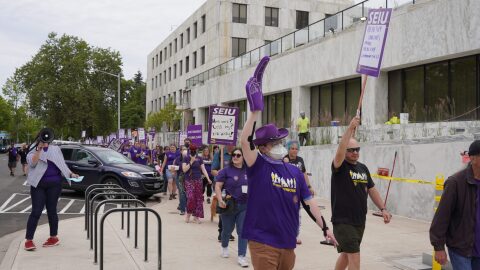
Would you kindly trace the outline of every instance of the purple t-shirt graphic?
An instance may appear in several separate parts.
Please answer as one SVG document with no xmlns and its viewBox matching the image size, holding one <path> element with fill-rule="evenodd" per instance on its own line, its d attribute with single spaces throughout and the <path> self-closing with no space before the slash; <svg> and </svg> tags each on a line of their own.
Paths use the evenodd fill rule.
<svg viewBox="0 0 480 270">
<path fill-rule="evenodd" d="M 200 180 L 202 176 L 201 165 L 203 164 L 203 160 L 199 157 L 194 157 L 195 159 L 188 171 L 184 173 L 186 182 L 188 180 Z M 191 160 L 190 156 L 186 157 L 185 157 L 182 163 L 182 166 L 180 166 L 180 171 L 182 168 L 183 164 L 189 164 Z"/>
<path fill-rule="evenodd" d="M 276 248 L 293 249 L 296 247 L 296 236 L 299 225 L 299 214 L 300 200 L 308 200 L 312 198 L 311 194 L 308 188 L 303 175 L 299 169 L 293 165 L 258 154 L 257 158 L 252 167 L 247 167 L 248 187 L 248 197 L 247 208 L 242 237 L 246 239 L 269 245 Z"/>
<path fill-rule="evenodd" d="M 237 202 L 242 203 L 247 203 L 247 193 L 242 192 L 242 186 L 244 186 L 245 192 L 247 192 L 247 187 L 248 183 L 247 179 L 246 165 L 242 168 L 238 168 L 234 166 L 229 166 L 219 171 L 215 181 L 224 183 L 224 187 L 227 193 L 231 195 Z"/>
</svg>

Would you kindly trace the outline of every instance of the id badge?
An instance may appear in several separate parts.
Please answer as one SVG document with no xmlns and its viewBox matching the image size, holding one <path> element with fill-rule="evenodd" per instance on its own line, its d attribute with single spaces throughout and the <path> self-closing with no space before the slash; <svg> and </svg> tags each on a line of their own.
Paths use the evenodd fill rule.
<svg viewBox="0 0 480 270">
<path fill-rule="evenodd" d="M 248 185 L 242 185 L 242 193 L 245 193 L 246 194 L 248 190 Z"/>
</svg>

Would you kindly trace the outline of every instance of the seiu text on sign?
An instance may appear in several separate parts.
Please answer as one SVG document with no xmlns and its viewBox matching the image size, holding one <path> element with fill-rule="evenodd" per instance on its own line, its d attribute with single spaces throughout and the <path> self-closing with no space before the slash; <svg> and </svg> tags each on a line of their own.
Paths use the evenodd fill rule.
<svg viewBox="0 0 480 270">
<path fill-rule="evenodd" d="M 214 114 L 223 115 L 235 115 L 235 109 L 219 108 L 214 108 L 213 111 Z"/>
</svg>

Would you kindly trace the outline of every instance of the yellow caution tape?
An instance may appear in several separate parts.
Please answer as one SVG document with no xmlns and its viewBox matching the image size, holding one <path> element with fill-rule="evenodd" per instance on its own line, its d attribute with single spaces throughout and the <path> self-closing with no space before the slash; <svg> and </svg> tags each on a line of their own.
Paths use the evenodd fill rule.
<svg viewBox="0 0 480 270">
<path fill-rule="evenodd" d="M 375 178 L 386 180 L 390 180 L 402 182 L 412 183 L 423 184 L 436 185 L 436 183 L 435 182 L 417 179 L 413 179 L 403 178 L 398 177 L 384 176 L 376 174 L 371 174 L 372 177 Z"/>
</svg>

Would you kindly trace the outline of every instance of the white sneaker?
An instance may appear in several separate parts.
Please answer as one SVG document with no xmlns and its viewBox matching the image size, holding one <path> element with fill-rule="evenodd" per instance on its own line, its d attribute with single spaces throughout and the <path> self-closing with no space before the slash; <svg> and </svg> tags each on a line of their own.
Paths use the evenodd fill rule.
<svg viewBox="0 0 480 270">
<path fill-rule="evenodd" d="M 242 267 L 247 268 L 245 267 L 249 267 L 248 261 L 247 260 L 245 256 L 239 256 L 238 259 L 238 264 Z"/>
<path fill-rule="evenodd" d="M 229 252 L 228 247 L 222 247 L 222 251 L 221 256 L 224 258 L 228 258 L 229 256 Z"/>
</svg>

